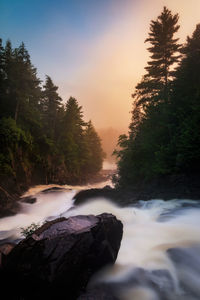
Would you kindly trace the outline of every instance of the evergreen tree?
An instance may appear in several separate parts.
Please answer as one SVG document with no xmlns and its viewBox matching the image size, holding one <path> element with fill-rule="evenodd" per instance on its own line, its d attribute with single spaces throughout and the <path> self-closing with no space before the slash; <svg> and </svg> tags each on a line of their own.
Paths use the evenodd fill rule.
<svg viewBox="0 0 200 300">
<path fill-rule="evenodd" d="M 152 20 L 150 26 L 150 31 L 148 37 L 145 41 L 150 43 L 151 45 L 148 49 L 151 55 L 150 56 L 151 60 L 147 62 L 148 66 L 145 68 L 147 72 L 144 76 L 142 80 L 136 87 L 136 91 L 133 97 L 139 106 L 145 111 L 149 105 L 154 105 L 158 102 L 163 101 L 167 101 L 169 97 L 170 89 L 170 84 L 174 76 L 174 72 L 172 68 L 179 60 L 180 56 L 179 54 L 180 46 L 177 42 L 178 42 L 178 38 L 174 38 L 174 34 L 178 31 L 180 25 L 177 25 L 178 19 L 178 14 L 172 15 L 171 11 L 164 7 L 162 13 L 156 20 Z"/>
<path fill-rule="evenodd" d="M 23 42 L 19 47 L 14 50 L 15 72 L 17 79 L 15 79 L 16 85 L 16 103 L 14 119 L 27 129 L 28 129 L 32 132 L 35 127 L 39 130 L 40 125 L 41 126 L 40 110 L 39 103 L 40 105 L 41 94 L 40 81 L 37 77 L 37 71 L 31 63 L 30 56 Z"/>
<path fill-rule="evenodd" d="M 0 114 L 3 113 L 4 110 L 3 105 L 3 100 L 5 96 L 5 78 L 4 61 L 4 49 L 2 43 L 2 39 L 0 39 Z"/>
<path fill-rule="evenodd" d="M 57 91 L 59 89 L 54 84 L 51 78 L 47 75 L 43 90 L 39 87 L 41 82 L 37 76 L 37 71 L 32 64 L 29 54 L 23 43 L 17 48 L 12 49 L 11 41 L 7 41 L 4 47 L 0 38 L 0 179 L 1 183 L 0 196 L 2 191 L 6 190 L 9 182 L 12 182 L 12 189 L 17 193 L 27 187 L 34 183 L 47 183 L 51 182 L 56 183 L 78 183 L 83 178 L 99 171 L 102 163 L 101 155 L 102 151 L 100 141 L 91 122 L 88 125 L 83 119 L 82 107 L 78 104 L 77 100 L 71 97 L 65 107 Z M 2 206 L 0 202 L 0 210 Z"/>
<path fill-rule="evenodd" d="M 151 78 L 156 88 L 156 83 L 158 84 L 158 92 L 163 91 L 163 99 L 167 101 L 169 90 L 170 82 L 174 75 L 174 71 L 169 68 L 177 63 L 180 57 L 178 53 L 180 46 L 177 42 L 179 39 L 174 37 L 174 35 L 178 30 L 180 26 L 177 25 L 178 19 L 178 14 L 172 15 L 171 11 L 164 7 L 163 11 L 156 21 L 151 21 L 149 36 L 145 42 L 150 42 L 151 46 L 148 49 L 151 54 L 151 58 L 152 60 L 148 62 L 148 66 L 145 68 L 148 72 L 147 77 Z"/>
<path fill-rule="evenodd" d="M 174 81 L 172 101 L 170 108 L 170 112 L 173 116 L 173 138 L 171 143 L 171 147 L 173 150 L 176 169 L 179 171 L 183 171 L 192 172 L 192 170 L 198 170 L 198 166 L 200 162 L 200 136 L 199 132 L 200 124 L 200 24 L 198 24 L 192 36 L 187 38 L 187 42 L 183 49 L 183 58 L 176 73 L 176 80 Z"/>
<path fill-rule="evenodd" d="M 132 119 L 136 122 L 131 124 L 129 137 L 120 136 L 119 143 L 122 149 L 117 153 L 120 159 L 118 164 L 119 170 L 119 179 L 118 184 L 123 185 L 132 184 L 138 181 L 148 180 L 158 176 L 176 174 L 192 174 L 199 172 L 200 156 L 200 136 L 199 132 L 200 124 L 200 25 L 197 25 L 196 29 L 191 37 L 187 37 L 187 42 L 182 49 L 183 57 L 176 70 L 173 74 L 174 78 L 170 85 L 170 96 L 167 100 L 156 102 L 156 105 L 149 104 L 147 108 L 142 111 L 137 112 L 139 104 L 136 101 L 133 117 L 139 117 Z M 154 86 L 152 90 L 154 93 Z"/>
<path fill-rule="evenodd" d="M 71 96 L 67 102 L 64 117 L 63 126 L 62 145 L 63 150 L 66 164 L 68 171 L 75 177 L 80 177 L 82 167 L 84 163 L 85 159 L 85 149 L 86 151 L 85 142 L 83 136 L 84 128 L 82 127 L 86 124 L 83 120 L 83 116 L 82 107 L 78 103 L 76 99 Z"/>
<path fill-rule="evenodd" d="M 54 139 L 55 135 L 57 117 L 59 109 L 60 109 L 62 100 L 60 96 L 59 96 L 57 92 L 58 88 L 59 87 L 55 86 L 52 80 L 49 76 L 46 76 L 46 79 L 44 87 L 42 105 L 44 115 L 45 129 L 49 138 Z"/>
<path fill-rule="evenodd" d="M 105 155 L 101 146 L 101 142 L 100 138 L 97 133 L 91 121 L 90 120 L 87 124 L 84 134 L 84 137 L 86 142 L 88 154 L 87 158 L 86 169 L 87 173 L 96 173 L 100 171 L 102 167 L 103 161 L 103 157 L 104 159 Z"/>
<path fill-rule="evenodd" d="M 0 113 L 2 117 L 4 116 L 8 117 L 10 116 L 14 118 L 15 104 L 16 95 L 15 94 L 15 82 L 14 63 L 14 59 L 12 47 L 11 42 L 8 40 L 6 43 L 4 50 L 2 47 L 1 52 L 1 70 L 2 78 L 2 91 L 1 89 L 2 96 L 0 102 L 1 100 L 1 109 Z"/>
<path fill-rule="evenodd" d="M 145 68 L 147 72 L 140 83 L 136 87 L 136 91 L 132 96 L 134 100 L 133 102 L 132 117 L 129 129 L 129 136 L 120 136 L 119 143 L 121 150 L 116 152 L 119 158 L 119 174 L 120 182 L 129 183 L 142 178 L 148 178 L 157 174 L 163 174 L 169 172 L 169 164 L 161 163 L 164 159 L 165 155 L 169 154 L 170 150 L 163 151 L 163 146 L 170 142 L 171 136 L 171 126 L 169 123 L 171 119 L 168 108 L 170 101 L 170 94 L 172 90 L 172 84 L 175 74 L 173 69 L 174 65 L 178 63 L 180 57 L 179 53 L 180 49 L 177 38 L 174 38 L 174 34 L 178 31 L 179 27 L 178 23 L 178 14 L 172 15 L 171 11 L 164 7 L 162 12 L 155 21 L 151 21 L 149 35 L 145 42 L 150 42 L 149 50 L 151 59 L 148 63 L 147 67 Z"/>
</svg>

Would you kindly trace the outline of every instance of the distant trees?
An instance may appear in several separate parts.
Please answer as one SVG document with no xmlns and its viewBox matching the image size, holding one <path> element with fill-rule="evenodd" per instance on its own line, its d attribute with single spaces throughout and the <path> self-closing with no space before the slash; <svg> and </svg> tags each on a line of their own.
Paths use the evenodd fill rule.
<svg viewBox="0 0 200 300">
<path fill-rule="evenodd" d="M 30 57 L 23 43 L 17 48 L 13 49 L 10 41 L 7 41 L 4 47 L 0 38 L 0 177 L 2 183 L 9 176 L 14 178 L 19 183 L 24 182 L 28 184 L 32 182 L 57 182 L 61 183 L 70 182 L 79 182 L 83 179 L 87 178 L 101 169 L 103 160 L 103 153 L 100 140 L 91 123 L 87 123 L 83 119 L 82 107 L 78 104 L 77 100 L 71 97 L 65 106 L 58 92 L 58 88 L 53 82 L 51 78 L 47 75 L 44 85 L 41 85 L 41 81 L 37 76 L 37 71 L 31 63 Z"/>
<path fill-rule="evenodd" d="M 119 178 L 117 183 L 121 186 L 163 175 L 197 171 L 197 167 L 200 162 L 200 136 L 199 132 L 200 124 L 200 115 L 199 111 L 200 95 L 200 25 L 198 25 L 192 37 L 187 39 L 187 43 L 182 47 L 177 43 L 178 39 L 173 36 L 179 30 L 178 19 L 178 14 L 173 15 L 165 6 L 163 11 L 156 21 L 151 21 L 149 37 L 145 40 L 151 45 L 148 49 L 151 54 L 151 59 L 145 69 L 147 72 L 140 83 L 136 86 L 136 90 L 133 96 L 134 100 L 133 104 L 132 117 L 128 136 L 122 135 L 119 139 L 119 144 L 121 148 L 117 153 L 119 159 L 118 166 Z"/>
<path fill-rule="evenodd" d="M 84 139 L 87 146 L 87 159 L 89 163 L 87 166 L 87 168 L 90 172 L 95 173 L 99 172 L 101 170 L 102 166 L 102 157 L 105 158 L 105 154 L 101 146 L 101 141 L 91 121 L 91 119 L 87 124 L 86 129 L 84 133 Z"/>
<path fill-rule="evenodd" d="M 83 137 L 84 129 L 86 124 L 83 120 L 83 116 L 82 107 L 78 105 L 77 99 L 70 97 L 66 104 L 63 123 L 64 125 L 65 131 L 63 132 L 63 136 L 61 140 L 63 144 L 63 148 L 65 160 L 66 165 L 67 165 L 69 170 L 75 177 L 79 177 L 82 171 L 83 167 L 85 163 L 85 151 L 87 151 L 86 145 L 85 145 Z"/>
</svg>

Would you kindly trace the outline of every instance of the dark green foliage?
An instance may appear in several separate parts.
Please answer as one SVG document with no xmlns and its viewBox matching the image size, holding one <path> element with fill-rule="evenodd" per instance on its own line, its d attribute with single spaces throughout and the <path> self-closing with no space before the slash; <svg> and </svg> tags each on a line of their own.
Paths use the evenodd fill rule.
<svg viewBox="0 0 200 300">
<path fill-rule="evenodd" d="M 146 68 L 147 72 L 143 79 L 136 87 L 136 91 L 133 96 L 134 100 L 132 114 L 132 119 L 129 128 L 129 135 L 119 137 L 119 144 L 121 150 L 116 153 L 119 159 L 118 166 L 119 175 L 118 180 L 119 185 L 131 185 L 139 181 L 149 180 L 156 177 L 164 175 L 179 174 L 196 172 L 200 163 L 200 69 L 200 25 L 198 25 L 192 37 L 187 39 L 186 45 L 181 49 L 182 57 L 178 66 L 177 62 L 180 57 L 178 52 L 180 47 L 173 35 L 178 30 L 179 26 L 177 25 L 178 15 L 173 16 L 169 10 L 164 7 L 163 11 L 156 21 L 151 22 L 149 37 L 146 41 L 150 42 L 151 46 L 147 49 L 151 52 L 151 60 Z M 173 66 L 177 66 L 175 72 Z"/>
<path fill-rule="evenodd" d="M 26 238 L 33 234 L 35 230 L 36 231 L 40 226 L 41 225 L 34 223 L 30 223 L 32 224 L 25 228 L 24 227 L 20 228 L 21 230 L 21 235 L 25 238 Z"/>
<path fill-rule="evenodd" d="M 106 156 L 105 155 L 101 146 L 101 141 L 91 121 L 89 121 L 87 125 L 86 129 L 84 133 L 84 139 L 87 146 L 87 159 L 88 163 L 87 168 L 89 172 L 96 173 L 100 171 L 102 167 L 102 158 Z"/>
<path fill-rule="evenodd" d="M 56 125 L 58 117 L 58 113 L 59 109 L 61 106 L 61 101 L 62 101 L 61 97 L 57 94 L 58 87 L 53 84 L 52 79 L 48 76 L 46 76 L 46 81 L 44 87 L 42 101 L 43 119 L 45 131 L 48 137 L 52 139 L 54 139 L 55 135 Z"/>
<path fill-rule="evenodd" d="M 102 165 L 103 157 L 100 141 L 90 122 L 91 132 L 93 129 L 93 134 L 89 133 L 89 125 L 83 121 L 82 107 L 79 106 L 77 100 L 71 97 L 65 107 L 51 78 L 47 75 L 43 88 L 41 82 L 38 78 L 36 70 L 31 63 L 30 57 L 23 43 L 17 48 L 13 49 L 9 40 L 4 47 L 0 38 L 0 176 L 2 183 L 9 176 L 14 178 L 15 182 L 20 185 L 25 181 L 24 186 L 28 187 L 30 184 L 54 182 L 60 183 L 73 182 L 79 182 L 83 177 L 90 176 L 100 170 Z M 96 139 L 96 144 L 94 141 L 94 135 Z"/>
</svg>

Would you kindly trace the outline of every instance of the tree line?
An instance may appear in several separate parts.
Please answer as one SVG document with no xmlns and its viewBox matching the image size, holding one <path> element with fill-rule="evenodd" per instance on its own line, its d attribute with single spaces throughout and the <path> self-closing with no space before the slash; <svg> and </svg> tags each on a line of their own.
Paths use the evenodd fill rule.
<svg viewBox="0 0 200 300">
<path fill-rule="evenodd" d="M 132 185 L 137 182 L 146 181 L 161 176 L 167 176 L 173 174 L 193 174 L 199 172 L 200 158 L 200 24 L 198 24 L 191 37 L 187 37 L 186 43 L 182 46 L 176 36 L 179 29 L 178 21 L 179 19 L 179 14 L 173 14 L 168 8 L 164 7 L 161 13 L 156 20 L 151 20 L 148 36 L 145 41 L 149 44 L 148 50 L 150 55 L 150 59 L 145 68 L 146 72 L 141 81 L 137 85 L 133 96 L 133 103 L 128 135 L 120 135 L 118 143 L 121 149 L 115 152 L 118 158 L 118 176 L 116 179 L 118 185 L 123 186 Z"/>
<path fill-rule="evenodd" d="M 75 98 L 70 97 L 65 105 L 58 93 L 58 88 L 53 82 L 51 78 L 47 75 L 44 83 L 38 78 L 36 68 L 32 65 L 29 53 L 23 43 L 17 48 L 12 48 L 11 42 L 7 41 L 4 46 L 0 38 L 0 176 L 2 185 L 9 178 L 13 178 L 18 184 L 25 185 L 33 183 L 77 183 L 100 171 L 103 161 L 104 155 L 101 145 L 101 141 L 91 121 L 85 122 L 82 109 Z"/>
</svg>

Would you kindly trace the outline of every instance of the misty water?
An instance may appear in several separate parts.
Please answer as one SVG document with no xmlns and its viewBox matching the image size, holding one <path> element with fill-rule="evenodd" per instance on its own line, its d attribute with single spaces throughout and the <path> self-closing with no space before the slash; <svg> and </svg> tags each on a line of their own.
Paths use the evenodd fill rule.
<svg viewBox="0 0 200 300">
<path fill-rule="evenodd" d="M 91 186 L 56 186 L 63 188 L 59 190 L 46 190 L 56 185 L 37 186 L 30 189 L 24 196 L 31 196 L 36 198 L 36 202 L 32 204 L 21 202 L 21 211 L 16 215 L 0 219 L 0 242 L 11 241 L 19 242 L 23 237 L 21 233 L 22 227 L 26 227 L 33 223 L 41 225 L 46 221 L 54 219 L 61 216 L 67 217 L 77 215 L 100 214 L 105 212 L 114 214 L 118 219 L 122 221 L 124 227 L 123 237 L 117 260 L 114 266 L 108 266 L 94 276 L 89 284 L 91 287 L 95 285 L 102 284 L 109 286 L 112 292 L 116 293 L 118 298 L 124 300 L 173 300 L 177 299 L 190 300 L 196 300 L 200 299 L 200 206 L 197 201 L 187 200 L 175 200 L 165 201 L 156 199 L 146 202 L 141 200 L 137 204 L 122 208 L 108 199 L 102 198 L 94 198 L 87 202 L 79 206 L 74 206 L 73 202 L 73 198 L 78 191 L 92 187 L 102 187 L 112 183 L 109 181 Z"/>
</svg>

